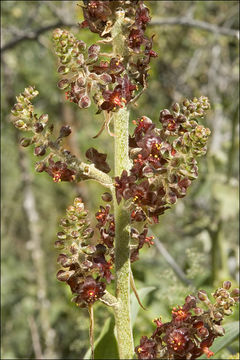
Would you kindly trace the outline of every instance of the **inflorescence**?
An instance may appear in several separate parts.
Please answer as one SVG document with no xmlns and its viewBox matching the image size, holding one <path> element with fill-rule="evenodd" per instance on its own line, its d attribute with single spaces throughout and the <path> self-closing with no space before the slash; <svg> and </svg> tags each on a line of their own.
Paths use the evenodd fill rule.
<svg viewBox="0 0 240 360">
<path fill-rule="evenodd" d="M 164 323 L 159 319 L 155 319 L 156 329 L 150 338 L 143 336 L 140 341 L 140 345 L 134 349 L 139 359 L 195 359 L 203 354 L 209 358 L 215 354 L 209 348 L 217 337 L 223 336 L 225 332 L 221 324 L 224 317 L 232 314 L 232 308 L 239 300 L 239 289 L 234 289 L 230 292 L 231 281 L 225 281 L 222 287 L 217 289 L 212 295 L 216 302 L 212 303 L 204 290 L 198 291 L 197 297 L 192 295 L 188 295 L 183 306 L 174 307 L 172 311 L 172 321 Z M 197 302 L 200 302 L 205 305 L 204 308 Z"/>
</svg>

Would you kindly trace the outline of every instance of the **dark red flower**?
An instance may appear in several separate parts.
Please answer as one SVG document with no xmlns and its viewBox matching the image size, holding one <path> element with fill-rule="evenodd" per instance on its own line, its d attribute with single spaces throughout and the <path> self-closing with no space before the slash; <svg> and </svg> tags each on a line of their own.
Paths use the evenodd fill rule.
<svg viewBox="0 0 240 360">
<path fill-rule="evenodd" d="M 143 336 L 140 340 L 140 345 L 135 348 L 135 351 L 138 356 L 139 359 L 156 359 L 157 353 L 157 345 L 155 341 L 155 340 L 152 339 L 147 337 L 148 336 Z"/>
<path fill-rule="evenodd" d="M 146 215 L 141 208 L 137 209 L 136 209 L 131 212 L 131 221 L 142 222 L 146 220 Z"/>
<path fill-rule="evenodd" d="M 119 77 L 118 76 L 117 81 L 119 84 L 116 88 L 117 90 L 118 86 L 121 90 L 122 96 L 125 100 L 127 104 L 132 98 L 132 93 L 135 89 L 136 91 L 136 85 L 132 84 L 129 79 L 127 75 L 125 74 L 123 78 Z"/>
<path fill-rule="evenodd" d="M 112 273 L 111 274 L 111 270 L 113 267 L 112 263 L 111 261 L 107 262 L 103 254 L 93 258 L 93 267 L 97 268 L 98 271 L 100 276 L 106 279 L 106 280 L 109 284 L 114 277 Z"/>
<path fill-rule="evenodd" d="M 78 291 L 77 290 L 78 296 L 73 300 L 75 301 L 77 305 L 82 306 L 85 304 L 92 304 L 104 295 L 106 286 L 106 284 L 102 282 L 100 282 L 96 280 L 90 276 L 87 276 L 84 280 L 79 286 Z"/>
<path fill-rule="evenodd" d="M 100 210 L 95 214 L 96 220 L 97 218 L 99 225 L 98 223 L 97 227 L 101 227 L 106 225 L 106 224 L 110 219 L 112 222 L 112 216 L 110 213 L 111 206 L 110 205 L 106 205 L 106 207 L 100 206 Z"/>
<path fill-rule="evenodd" d="M 106 161 L 107 155 L 102 153 L 99 153 L 96 149 L 92 148 L 89 148 L 86 152 L 85 156 L 92 162 L 93 162 L 96 168 L 106 173 L 110 172 L 111 169 L 110 168 Z"/>
<path fill-rule="evenodd" d="M 125 100 L 122 96 L 122 89 L 118 86 L 117 85 L 113 91 L 109 90 L 104 90 L 102 93 L 102 95 L 105 101 L 101 104 L 100 108 L 109 112 L 110 111 L 115 111 L 119 108 L 123 108 L 124 107 L 126 103 L 126 98 Z"/>
<path fill-rule="evenodd" d="M 191 313 L 188 311 L 184 309 L 180 305 L 180 308 L 178 305 L 177 309 L 175 306 L 172 311 L 172 315 L 173 321 L 177 323 L 181 323 L 186 320 L 190 318 L 191 317 Z"/>
<path fill-rule="evenodd" d="M 100 210 L 95 214 L 97 221 L 98 219 L 98 223 L 96 226 L 99 230 L 101 237 L 102 242 L 109 248 L 113 247 L 114 238 L 115 234 L 115 225 L 114 218 L 113 214 L 110 214 L 110 205 L 106 205 L 106 209 L 102 206 L 100 206 Z"/>
<path fill-rule="evenodd" d="M 143 117 L 137 119 L 136 122 L 134 119 L 133 123 L 137 126 L 136 127 L 134 131 L 134 134 L 137 142 L 138 141 L 139 141 L 144 133 L 145 135 L 148 130 L 152 130 L 155 128 L 155 124 L 153 124 L 151 119 L 145 116 L 141 116 Z"/>
<path fill-rule="evenodd" d="M 109 17 L 110 15 L 111 17 L 112 12 L 109 6 L 109 1 L 105 0 L 107 1 L 89 1 L 86 7 L 83 7 L 83 14 L 85 19 L 80 25 L 81 28 L 85 28 L 85 27 L 89 26 L 89 28 L 92 32 L 101 34 L 105 27 L 105 25 Z"/>
<path fill-rule="evenodd" d="M 103 21 L 107 21 L 109 16 L 112 14 L 111 10 L 108 6 L 109 1 L 89 1 L 88 6 L 87 4 L 87 9 L 90 16 L 95 19 L 100 19 Z"/>
<path fill-rule="evenodd" d="M 135 22 L 138 26 L 143 28 L 144 30 L 146 26 L 146 24 L 150 22 L 151 18 L 149 15 L 149 9 L 142 3 L 140 3 L 136 11 Z"/>
<path fill-rule="evenodd" d="M 54 182 L 69 181 L 71 182 L 75 180 L 76 171 L 68 169 L 66 163 L 64 163 L 60 161 L 55 162 L 51 159 L 49 159 L 49 166 L 46 166 L 44 169 L 53 179 Z"/>
<path fill-rule="evenodd" d="M 164 336 L 164 340 L 166 343 L 168 348 L 173 351 L 178 353 L 183 354 L 184 351 L 187 346 L 189 338 L 187 334 L 187 329 L 181 328 L 172 330 L 171 327 L 170 330 L 169 328 L 165 337 Z"/>
<path fill-rule="evenodd" d="M 129 177 L 126 170 L 124 170 L 121 175 L 121 177 L 116 177 L 115 180 L 115 186 L 116 196 L 118 204 L 119 204 L 122 198 L 122 197 L 126 200 L 130 198 L 132 195 L 131 187 L 134 183 L 136 179 L 136 177 L 131 175 Z"/>
<path fill-rule="evenodd" d="M 140 52 L 140 48 L 143 43 L 144 43 L 146 39 L 144 35 L 144 31 L 142 29 L 138 28 L 139 29 L 132 29 L 130 32 L 128 39 L 128 45 L 134 52 L 138 53 Z"/>
</svg>

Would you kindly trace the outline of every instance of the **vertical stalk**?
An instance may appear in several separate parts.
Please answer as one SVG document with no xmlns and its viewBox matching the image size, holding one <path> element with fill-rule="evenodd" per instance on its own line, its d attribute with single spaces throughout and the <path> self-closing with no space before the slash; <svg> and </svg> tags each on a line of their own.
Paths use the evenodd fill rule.
<svg viewBox="0 0 240 360">
<path fill-rule="evenodd" d="M 116 296 L 118 300 L 118 305 L 115 309 L 115 318 L 117 333 L 117 337 L 120 359 L 129 359 L 133 358 L 133 339 L 130 314 L 130 254 L 129 243 L 130 237 L 128 227 L 130 223 L 130 216 L 124 208 L 123 201 L 118 205 L 115 196 L 114 203 L 114 209 L 116 233 L 115 238 L 115 260 L 116 292 Z M 115 148 L 115 176 L 120 176 L 124 169 L 129 170 L 128 141 L 128 134 L 129 112 L 126 108 L 119 110 L 114 116 Z"/>
<path fill-rule="evenodd" d="M 133 359 L 134 348 L 130 312 L 130 248 L 129 250 L 130 235 L 127 228 L 130 223 L 130 216 L 124 208 L 123 199 L 119 206 L 114 195 L 115 236 L 115 276 L 116 296 L 118 300 L 118 304 L 115 308 L 115 321 L 117 333 L 117 339 L 120 359 Z M 130 167 L 129 153 L 128 149 L 129 135 L 128 127 L 129 125 L 129 110 L 125 107 L 113 113 L 115 140 L 115 176 L 120 176 L 123 170 L 128 170 Z M 112 39 L 113 53 L 115 57 L 123 58 L 127 58 L 127 49 L 124 36 L 122 30 L 122 26 L 124 23 L 124 12 L 120 11 L 116 13 L 117 19 L 111 31 Z"/>
</svg>

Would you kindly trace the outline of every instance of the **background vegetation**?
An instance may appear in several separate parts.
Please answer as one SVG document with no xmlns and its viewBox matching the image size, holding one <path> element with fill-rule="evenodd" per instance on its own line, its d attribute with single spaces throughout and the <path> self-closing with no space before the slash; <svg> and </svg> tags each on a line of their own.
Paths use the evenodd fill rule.
<svg viewBox="0 0 240 360">
<path fill-rule="evenodd" d="M 3 318 L 2 359 L 51 359 L 80 359 L 88 348 L 88 328 L 89 324 L 87 310 L 80 309 L 70 302 L 71 296 L 69 288 L 55 279 L 57 268 L 56 261 L 57 253 L 53 246 L 58 228 L 58 222 L 75 196 L 79 194 L 87 205 L 93 220 L 101 199 L 102 186 L 91 182 L 74 185 L 67 183 L 54 184 L 46 173 L 38 174 L 34 172 L 35 159 L 31 148 L 21 150 L 17 131 L 9 122 L 11 108 L 15 102 L 15 97 L 28 85 L 35 85 L 40 92 L 35 106 L 41 113 L 48 113 L 56 128 L 69 123 L 74 131 L 65 146 L 83 158 L 86 149 L 97 144 L 98 150 L 107 153 L 111 164 L 113 140 L 105 131 L 97 140 L 92 138 L 98 131 L 101 125 L 102 115 L 95 115 L 96 109 L 93 105 L 89 110 L 80 110 L 74 105 L 66 102 L 62 93 L 56 86 L 58 79 L 56 58 L 52 47 L 51 30 L 42 32 L 38 30 L 56 24 L 74 24 L 82 20 L 80 9 L 75 1 L 3 1 L 2 6 L 2 204 L 2 311 Z M 139 311 L 134 330 L 136 345 L 141 335 L 150 335 L 153 327 L 151 319 L 161 316 L 164 321 L 169 320 L 171 307 L 182 302 L 187 294 L 204 287 L 209 293 L 224 280 L 229 279 L 237 286 L 239 268 L 238 253 L 238 104 L 239 53 L 237 36 L 239 5 L 236 1 L 148 1 L 154 21 L 161 19 L 160 25 L 152 25 L 149 29 L 149 34 L 155 33 L 154 49 L 159 55 L 153 64 L 147 90 L 131 113 L 131 121 L 144 114 L 157 123 L 160 110 L 185 97 L 208 96 L 212 105 L 206 124 L 212 132 L 207 156 L 201 161 L 199 175 L 185 199 L 179 201 L 175 207 L 160 218 L 160 222 L 152 228 L 156 238 L 156 246 L 142 251 L 141 258 L 133 267 L 137 288 L 154 286 L 144 301 L 149 311 Z M 203 21 L 218 26 L 210 31 L 194 26 L 162 24 L 168 18 Z M 95 333 L 99 334 L 107 317 L 107 309 L 101 304 L 96 304 L 95 309 L 96 324 Z M 219 352 L 216 358 L 225 359 L 238 351 L 236 340 Z M 86 30 L 79 31 L 74 25 L 71 29 L 80 38 L 90 44 L 97 38 Z M 236 29 L 222 34 L 221 28 Z M 237 311 L 228 321 L 237 320 Z"/>
</svg>

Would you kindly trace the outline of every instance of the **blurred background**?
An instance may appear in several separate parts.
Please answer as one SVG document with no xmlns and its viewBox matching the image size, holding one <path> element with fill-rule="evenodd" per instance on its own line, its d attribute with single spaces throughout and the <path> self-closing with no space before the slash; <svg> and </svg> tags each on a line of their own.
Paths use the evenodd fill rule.
<svg viewBox="0 0 240 360">
<path fill-rule="evenodd" d="M 89 346 L 88 333 L 89 322 L 87 310 L 77 308 L 70 300 L 72 296 L 68 286 L 56 280 L 57 264 L 57 252 L 54 248 L 59 219 L 65 215 L 65 209 L 77 195 L 81 196 L 89 209 L 93 222 L 95 213 L 102 202 L 101 197 L 104 188 L 93 182 L 85 182 L 75 185 L 68 183 L 55 184 L 46 173 L 37 174 L 34 170 L 35 159 L 32 147 L 24 149 L 19 146 L 21 135 L 10 122 L 10 111 L 15 102 L 15 97 L 29 85 L 35 85 L 40 93 L 34 104 L 38 113 L 48 113 L 57 130 L 64 124 L 70 124 L 73 131 L 65 145 L 69 150 L 84 159 L 85 150 L 92 146 L 108 154 L 109 163 L 113 164 L 112 153 L 113 139 L 105 132 L 97 139 L 92 138 L 102 126 L 102 115 L 95 115 L 96 109 L 95 105 L 86 110 L 81 110 L 74 104 L 67 103 L 62 92 L 57 87 L 57 60 L 54 54 L 51 38 L 52 29 L 62 25 L 90 45 L 98 38 L 86 29 L 78 31 L 77 23 L 83 19 L 76 1 L 3 1 L 2 6 L 2 176 L 2 311 L 3 318 L 2 335 L 2 359 L 78 359 L 83 357 Z M 212 132 L 207 155 L 199 163 L 199 177 L 188 191 L 188 195 L 160 217 L 159 224 L 153 226 L 152 230 L 156 237 L 155 244 L 151 249 L 143 249 L 139 261 L 132 265 L 137 287 L 155 287 L 143 301 L 149 311 L 140 310 L 133 330 L 137 346 L 141 335 L 150 335 L 154 327 L 151 319 L 162 316 L 163 321 L 169 321 L 172 306 L 183 303 L 186 295 L 203 287 L 210 294 L 223 280 L 230 279 L 236 287 L 238 280 L 239 263 L 238 254 L 238 107 L 239 51 L 237 34 L 238 30 L 239 5 L 238 1 L 148 1 L 153 20 L 147 31 L 150 36 L 154 33 L 154 49 L 158 54 L 158 58 L 152 60 L 148 89 L 131 112 L 131 120 L 143 115 L 149 116 L 157 125 L 160 110 L 185 97 L 208 96 L 212 106 L 204 125 L 210 128 Z M 99 334 L 110 311 L 100 303 L 95 305 L 95 337 Z M 239 351 L 235 340 L 217 354 L 219 359 L 225 359 Z M 227 321 L 237 320 L 238 309 Z"/>
</svg>

